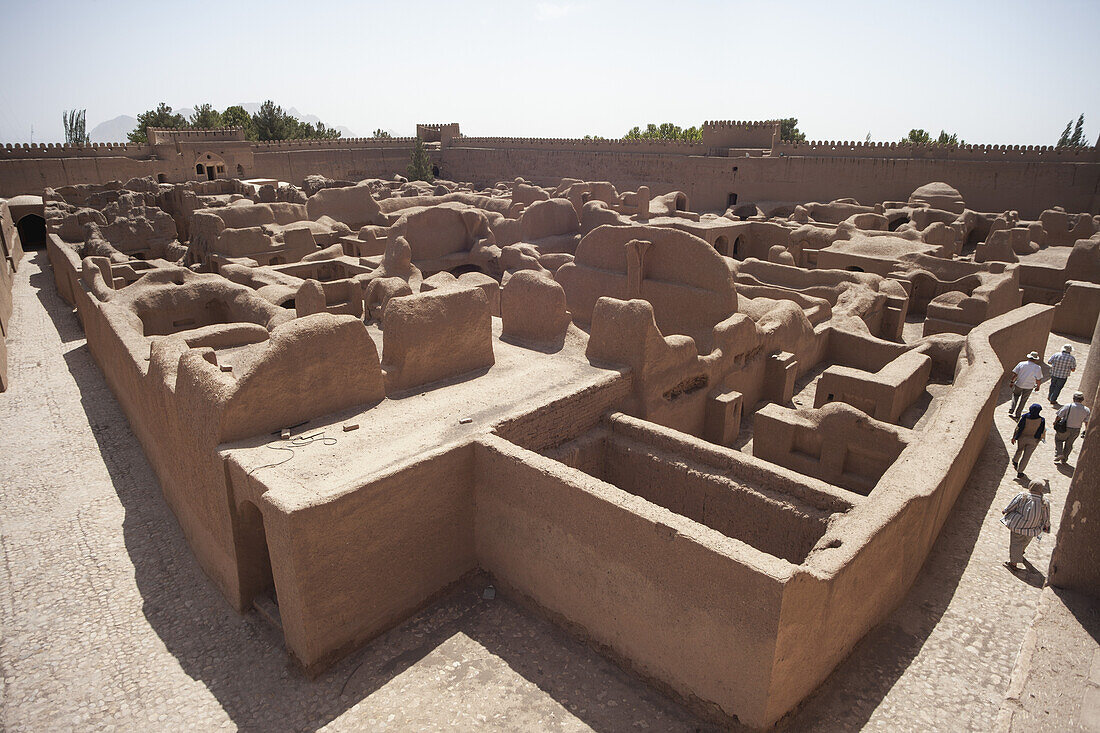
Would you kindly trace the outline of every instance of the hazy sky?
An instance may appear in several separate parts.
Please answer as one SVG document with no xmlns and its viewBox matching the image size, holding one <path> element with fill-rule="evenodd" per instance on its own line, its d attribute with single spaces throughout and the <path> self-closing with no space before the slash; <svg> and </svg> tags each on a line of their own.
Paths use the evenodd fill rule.
<svg viewBox="0 0 1100 733">
<path fill-rule="evenodd" d="M 0 50 L 0 142 L 30 142 L 63 140 L 62 110 L 86 107 L 88 128 L 121 114 L 136 115 L 163 100 L 177 109 L 208 101 L 217 107 L 269 98 L 365 136 L 378 127 L 411 136 L 416 122 L 460 122 L 464 134 L 554 137 L 619 136 L 636 123 L 671 121 L 686 126 L 708 119 L 760 119 L 794 116 L 811 139 L 899 139 L 912 127 L 951 131 L 974 143 L 1053 144 L 1067 121 L 1085 113 L 1088 138 L 1095 142 L 1100 123 L 1100 2 L 1015 2 L 734 2 L 554 0 L 543 2 L 393 0 L 385 3 L 336 1 L 70 2 L 0 0 L 5 31 Z"/>
</svg>

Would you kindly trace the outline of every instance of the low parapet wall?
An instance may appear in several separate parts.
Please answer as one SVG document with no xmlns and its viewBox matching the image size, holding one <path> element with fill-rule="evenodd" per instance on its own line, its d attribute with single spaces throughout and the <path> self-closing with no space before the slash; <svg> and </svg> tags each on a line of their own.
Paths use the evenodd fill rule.
<svg viewBox="0 0 1100 733">
<path fill-rule="evenodd" d="M 0 147 L 0 161 L 5 160 L 45 158 L 129 157 L 134 158 L 147 157 L 153 154 L 152 146 L 145 143 L 90 143 L 86 145 L 74 145 L 58 143 L 40 143 L 6 144 Z"/>
<path fill-rule="evenodd" d="M 1052 307 L 1034 304 L 1022 307 L 977 326 L 968 336 L 949 401 L 940 408 L 920 433 L 934 438 L 914 441 L 880 479 L 873 502 L 862 503 L 833 523 L 787 587 L 778 642 L 772 715 L 781 715 L 821 683 L 837 663 L 849 653 L 856 642 L 899 604 L 915 579 L 989 437 L 1004 372 L 1024 353 L 1045 343 L 1053 314 Z"/>
<path fill-rule="evenodd" d="M 1002 145 L 951 145 L 880 142 L 826 141 L 806 142 L 781 142 L 772 147 L 772 156 L 840 157 L 933 159 L 979 161 L 1070 162 L 1100 162 L 1100 150 L 1094 147 L 1079 148 L 1072 147 Z"/>
<path fill-rule="evenodd" d="M 594 152 L 653 153 L 687 155 L 705 155 L 708 148 L 701 142 L 693 142 L 669 140 L 638 139 L 572 138 L 474 137 L 461 136 L 452 139 L 448 147 L 467 147 L 478 148 L 548 150 Z"/>
</svg>

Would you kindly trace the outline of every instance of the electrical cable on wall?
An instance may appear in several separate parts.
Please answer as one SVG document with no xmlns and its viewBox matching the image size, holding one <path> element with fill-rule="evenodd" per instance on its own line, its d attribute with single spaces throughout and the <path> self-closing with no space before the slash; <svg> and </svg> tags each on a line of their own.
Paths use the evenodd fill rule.
<svg viewBox="0 0 1100 733">
<path fill-rule="evenodd" d="M 269 443 L 266 447 L 271 449 L 290 452 L 288 456 L 282 460 L 275 462 L 255 467 L 249 470 L 246 475 L 250 476 L 256 471 L 266 468 L 281 465 L 292 459 L 295 455 L 295 448 L 303 448 L 315 442 L 319 442 L 325 445 L 335 445 L 339 441 L 333 437 L 326 437 L 323 430 L 311 435 L 294 438 L 287 441 L 278 441 L 289 443 L 289 446 L 285 445 L 279 445 L 275 442 Z"/>
</svg>

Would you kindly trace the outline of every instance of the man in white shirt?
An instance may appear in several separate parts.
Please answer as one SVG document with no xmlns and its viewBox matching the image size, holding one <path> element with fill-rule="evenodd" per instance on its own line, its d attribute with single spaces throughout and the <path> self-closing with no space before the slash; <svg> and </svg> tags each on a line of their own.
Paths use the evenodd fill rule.
<svg viewBox="0 0 1100 733">
<path fill-rule="evenodd" d="M 1010 381 L 1013 393 L 1009 414 L 1019 421 L 1031 392 L 1041 384 L 1045 377 L 1045 371 L 1038 352 L 1033 351 L 1028 354 L 1027 360 L 1019 362 L 1011 372 Z"/>
<path fill-rule="evenodd" d="M 1064 419 L 1066 423 L 1066 428 L 1064 432 L 1055 431 L 1055 462 L 1066 464 L 1074 443 L 1079 434 L 1090 418 L 1090 409 L 1084 405 L 1084 393 L 1076 392 L 1073 397 L 1073 402 L 1060 408 L 1056 415 L 1056 421 Z"/>
</svg>

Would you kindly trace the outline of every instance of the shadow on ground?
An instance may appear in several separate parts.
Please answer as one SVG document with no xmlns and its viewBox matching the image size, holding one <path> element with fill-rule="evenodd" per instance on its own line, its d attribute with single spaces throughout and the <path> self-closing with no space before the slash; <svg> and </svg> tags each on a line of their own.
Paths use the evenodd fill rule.
<svg viewBox="0 0 1100 733">
<path fill-rule="evenodd" d="M 1082 627 L 1096 643 L 1100 644 L 1100 602 L 1095 598 L 1082 593 L 1051 586 L 1051 590 L 1057 595 L 1059 599 L 1078 621 Z"/>
<path fill-rule="evenodd" d="M 28 280 L 54 325 L 63 343 L 67 344 L 84 338 L 83 330 L 75 313 L 59 296 L 45 250 L 39 250 L 27 253 L 29 259 L 40 267 L 40 271 L 30 276 Z"/>
<path fill-rule="evenodd" d="M 310 681 L 293 665 L 284 651 L 281 634 L 254 612 L 241 616 L 231 609 L 198 566 L 125 417 L 88 350 L 83 343 L 63 355 L 79 390 L 83 409 L 125 513 L 123 535 L 148 623 L 188 676 L 203 683 L 238 728 L 271 731 L 312 731 L 326 725 L 360 703 L 366 703 L 348 727 L 369 727 L 368 717 L 433 711 L 443 729 L 448 715 L 464 702 L 476 709 L 494 706 L 506 716 L 551 714 L 559 723 L 573 716 L 599 732 L 646 727 L 659 730 L 711 730 L 686 710 L 627 674 L 589 647 L 537 615 L 499 596 L 488 601 L 480 595 L 488 580 L 477 574 L 435 603 Z M 58 295 L 43 251 L 34 255 L 44 271 L 31 277 L 31 283 L 65 342 L 76 342 L 83 336 L 76 316 Z M 373 703 L 367 698 L 392 684 L 398 691 L 387 691 L 385 701 Z"/>
<path fill-rule="evenodd" d="M 1008 450 L 994 424 L 983 451 L 913 586 L 899 606 L 886 620 L 868 633 L 822 685 L 792 714 L 777 725 L 781 731 L 859 731 L 909 666 L 939 622 L 956 592 L 1009 462 Z"/>
</svg>

